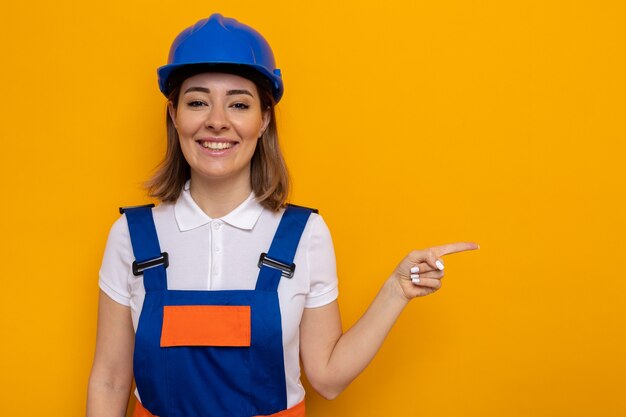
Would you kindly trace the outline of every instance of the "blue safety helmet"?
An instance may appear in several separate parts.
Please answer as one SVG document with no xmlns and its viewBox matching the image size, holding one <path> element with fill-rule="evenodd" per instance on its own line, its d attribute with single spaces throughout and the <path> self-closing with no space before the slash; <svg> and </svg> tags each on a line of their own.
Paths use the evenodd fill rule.
<svg viewBox="0 0 626 417">
<path fill-rule="evenodd" d="M 221 64 L 231 69 L 240 65 L 254 70 L 261 74 L 270 84 L 273 97 L 276 103 L 281 99 L 284 89 L 280 70 L 276 68 L 274 56 L 269 44 L 256 30 L 235 20 L 216 13 L 181 32 L 174 41 L 170 49 L 167 65 L 158 68 L 158 79 L 160 91 L 167 97 L 171 91 L 170 77 L 178 70 L 188 66 L 207 66 L 219 68 Z"/>
</svg>

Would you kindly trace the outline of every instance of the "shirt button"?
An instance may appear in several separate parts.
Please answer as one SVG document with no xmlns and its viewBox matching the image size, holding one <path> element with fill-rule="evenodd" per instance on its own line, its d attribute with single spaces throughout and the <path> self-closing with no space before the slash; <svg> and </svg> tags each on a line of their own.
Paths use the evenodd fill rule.
<svg viewBox="0 0 626 417">
<path fill-rule="evenodd" d="M 220 229 L 221 227 L 221 223 L 214 222 L 212 225 L 213 229 L 216 230 Z"/>
<path fill-rule="evenodd" d="M 216 249 L 215 247 L 215 252 L 220 252 L 221 250 L 220 246 L 219 248 L 218 246 Z"/>
</svg>

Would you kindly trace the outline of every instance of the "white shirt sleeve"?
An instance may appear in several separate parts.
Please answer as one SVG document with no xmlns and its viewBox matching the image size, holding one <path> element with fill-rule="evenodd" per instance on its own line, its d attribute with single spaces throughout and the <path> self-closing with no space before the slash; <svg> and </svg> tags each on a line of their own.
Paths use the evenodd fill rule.
<svg viewBox="0 0 626 417">
<path fill-rule="evenodd" d="M 329 229 L 320 215 L 313 214 L 311 220 L 310 239 L 307 253 L 309 270 L 310 290 L 306 297 L 305 304 L 305 308 L 311 308 L 320 307 L 330 303 L 338 298 L 338 281 L 336 269 L 336 262 L 333 244 Z"/>
<path fill-rule="evenodd" d="M 122 216 L 112 225 L 108 238 L 101 267 L 99 273 L 99 287 L 104 292 L 113 300 L 125 306 L 129 306 L 131 295 L 129 283 L 129 279 L 132 274 L 132 263 L 134 259 L 130 242 L 130 236 L 127 223 L 125 216 Z"/>
</svg>

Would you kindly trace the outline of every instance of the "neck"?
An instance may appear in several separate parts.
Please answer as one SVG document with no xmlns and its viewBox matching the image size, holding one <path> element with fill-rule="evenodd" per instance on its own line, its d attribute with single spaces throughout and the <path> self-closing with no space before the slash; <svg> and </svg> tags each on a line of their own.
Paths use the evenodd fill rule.
<svg viewBox="0 0 626 417">
<path fill-rule="evenodd" d="M 251 192 L 250 178 L 246 177 L 238 179 L 227 179 L 213 180 L 200 177 L 201 176 L 191 174 L 190 192 L 193 199 L 200 208 L 211 218 L 219 218 L 224 216 L 232 211 L 248 198 Z"/>
</svg>

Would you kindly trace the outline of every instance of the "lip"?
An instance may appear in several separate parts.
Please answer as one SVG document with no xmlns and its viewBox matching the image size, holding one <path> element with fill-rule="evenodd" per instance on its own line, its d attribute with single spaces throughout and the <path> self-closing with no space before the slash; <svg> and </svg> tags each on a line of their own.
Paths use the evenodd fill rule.
<svg viewBox="0 0 626 417">
<path fill-rule="evenodd" d="M 200 149 L 205 154 L 213 156 L 218 156 L 227 154 L 234 150 L 239 144 L 239 142 L 232 140 L 224 138 L 217 138 L 211 137 L 213 138 L 206 138 L 196 139 L 195 142 Z M 219 150 L 207 148 L 202 145 L 204 142 L 221 143 L 230 143 L 234 145 L 230 148 L 220 149 Z"/>
</svg>

